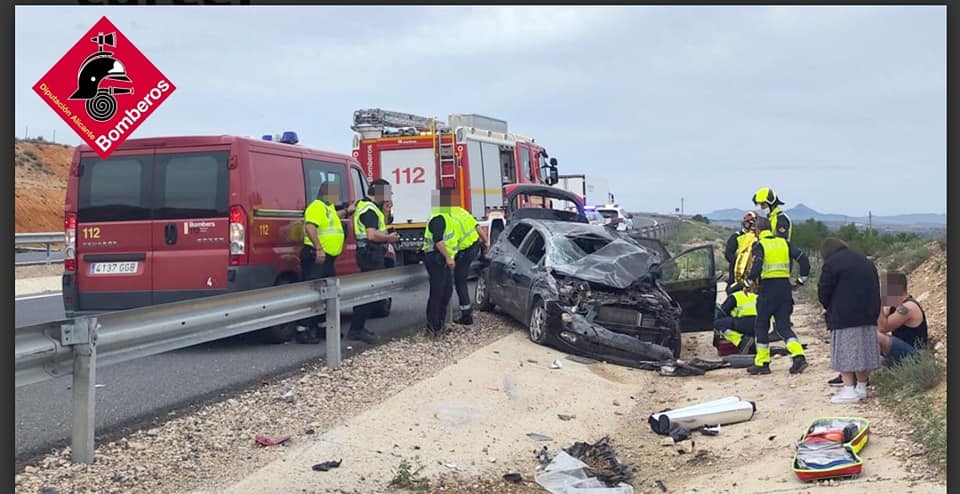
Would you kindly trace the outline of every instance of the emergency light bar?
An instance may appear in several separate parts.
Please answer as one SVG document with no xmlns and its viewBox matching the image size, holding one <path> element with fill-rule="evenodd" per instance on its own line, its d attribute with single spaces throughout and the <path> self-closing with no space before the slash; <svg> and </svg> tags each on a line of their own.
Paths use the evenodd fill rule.
<svg viewBox="0 0 960 494">
<path fill-rule="evenodd" d="M 295 131 L 286 131 L 281 134 L 273 134 L 275 135 L 265 134 L 262 136 L 262 140 L 269 141 L 273 141 L 282 143 L 293 144 L 298 144 L 299 141 L 298 136 Z"/>
</svg>

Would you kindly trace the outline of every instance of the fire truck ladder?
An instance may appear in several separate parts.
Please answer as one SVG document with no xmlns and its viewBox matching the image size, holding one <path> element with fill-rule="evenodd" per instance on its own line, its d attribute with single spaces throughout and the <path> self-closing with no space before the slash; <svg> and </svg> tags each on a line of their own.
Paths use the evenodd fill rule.
<svg viewBox="0 0 960 494">
<path fill-rule="evenodd" d="M 432 119 L 430 125 L 430 131 L 433 135 L 434 151 L 440 173 L 440 177 L 441 187 L 445 187 L 446 180 L 455 180 L 457 176 L 456 171 L 455 139 L 443 140 L 444 134 L 443 129 L 439 129 L 440 131 L 436 128 L 438 123 L 436 119 Z"/>
<path fill-rule="evenodd" d="M 448 132 L 450 129 L 446 123 L 439 122 L 434 118 L 425 117 L 417 115 L 378 109 L 362 109 L 354 112 L 354 121 L 351 130 L 357 130 L 358 125 L 368 125 L 373 126 L 381 130 L 385 128 L 394 128 L 398 129 L 407 128 L 413 128 L 421 132 L 429 131 L 434 133 L 441 132 Z"/>
</svg>

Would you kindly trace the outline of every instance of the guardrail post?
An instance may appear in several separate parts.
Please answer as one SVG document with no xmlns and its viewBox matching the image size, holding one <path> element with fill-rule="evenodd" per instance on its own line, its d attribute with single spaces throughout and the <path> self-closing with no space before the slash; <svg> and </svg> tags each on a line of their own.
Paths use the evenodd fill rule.
<svg viewBox="0 0 960 494">
<path fill-rule="evenodd" d="M 48 265 L 51 261 L 51 250 L 52 244 L 48 242 L 46 245 L 46 259 Z"/>
<path fill-rule="evenodd" d="M 338 369 L 341 364 L 341 335 L 340 312 L 340 285 L 339 278 L 326 278 L 322 280 L 321 291 L 321 299 L 325 301 L 326 357 L 327 367 L 334 369 Z"/>
<path fill-rule="evenodd" d="M 96 318 L 79 318 L 71 325 L 63 325 L 61 329 L 61 343 L 66 346 L 72 346 L 74 353 L 72 393 L 72 429 L 71 456 L 74 463 L 94 463 L 95 437 L 95 401 L 96 379 L 96 345 L 98 322 Z"/>
</svg>

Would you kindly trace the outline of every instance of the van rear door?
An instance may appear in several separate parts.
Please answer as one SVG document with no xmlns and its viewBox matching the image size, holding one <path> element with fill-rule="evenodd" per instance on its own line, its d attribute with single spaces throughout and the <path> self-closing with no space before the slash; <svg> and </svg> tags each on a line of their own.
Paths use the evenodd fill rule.
<svg viewBox="0 0 960 494">
<path fill-rule="evenodd" d="M 217 294 L 227 289 L 227 274 L 229 262 L 229 199 L 230 185 L 228 163 L 230 152 L 228 148 L 202 149 L 192 148 L 159 148 L 154 156 L 153 179 L 153 214 L 151 223 L 153 244 L 153 303 L 158 304 Z"/>
<path fill-rule="evenodd" d="M 101 160 L 91 152 L 89 156 L 81 158 L 77 171 L 77 299 L 74 306 L 79 310 L 117 310 L 153 304 L 152 281 L 153 273 L 151 217 L 153 150 L 117 150 L 106 160 Z"/>
</svg>

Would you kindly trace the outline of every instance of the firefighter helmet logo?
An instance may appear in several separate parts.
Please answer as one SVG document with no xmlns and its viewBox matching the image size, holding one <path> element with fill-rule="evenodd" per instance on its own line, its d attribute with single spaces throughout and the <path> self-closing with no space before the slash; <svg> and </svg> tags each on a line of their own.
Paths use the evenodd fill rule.
<svg viewBox="0 0 960 494">
<path fill-rule="evenodd" d="M 97 51 L 85 59 L 78 73 L 77 90 L 67 99 L 76 100 L 86 100 L 85 108 L 88 115 L 95 120 L 102 122 L 109 121 L 117 112 L 117 102 L 113 95 L 117 94 L 133 94 L 133 88 L 113 87 L 101 88 L 101 83 L 108 80 L 127 82 L 132 82 L 126 73 L 124 65 L 110 52 L 104 50 L 105 46 L 110 47 L 116 47 L 116 33 L 105 34 L 101 32 L 89 40 L 97 45 Z"/>
<path fill-rule="evenodd" d="M 32 88 L 102 159 L 106 159 L 124 141 L 177 89 L 124 34 L 124 33 L 103 16 L 99 21 L 86 31 L 52 68 Z"/>
</svg>

